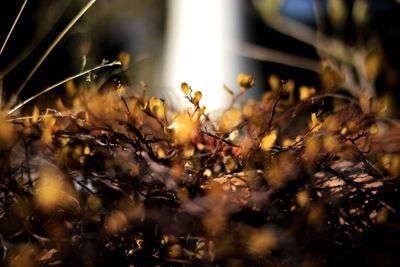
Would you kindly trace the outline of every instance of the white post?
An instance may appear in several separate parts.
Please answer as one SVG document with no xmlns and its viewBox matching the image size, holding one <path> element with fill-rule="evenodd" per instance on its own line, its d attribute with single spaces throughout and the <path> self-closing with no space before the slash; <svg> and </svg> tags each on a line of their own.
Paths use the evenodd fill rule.
<svg viewBox="0 0 400 267">
<path fill-rule="evenodd" d="M 206 105 L 208 111 L 220 110 L 229 104 L 229 97 L 223 89 L 223 84 L 234 86 L 233 81 L 238 62 L 230 48 L 234 47 L 233 43 L 239 31 L 239 19 L 237 15 L 237 0 L 169 0 L 168 8 L 167 35 L 163 77 L 163 85 L 171 91 L 173 104 L 178 107 L 182 107 L 185 103 L 180 87 L 181 82 L 187 82 L 195 90 L 200 90 L 203 94 L 202 103 Z"/>
</svg>

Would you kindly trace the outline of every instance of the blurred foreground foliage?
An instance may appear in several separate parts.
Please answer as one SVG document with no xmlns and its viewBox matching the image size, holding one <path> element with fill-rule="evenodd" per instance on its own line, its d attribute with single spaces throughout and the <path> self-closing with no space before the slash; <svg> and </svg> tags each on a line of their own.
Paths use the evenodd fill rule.
<svg viewBox="0 0 400 267">
<path fill-rule="evenodd" d="M 400 244 L 399 211 L 400 134 L 399 121 L 390 118 L 389 100 L 369 98 L 365 96 L 353 97 L 334 93 L 318 94 L 314 88 L 296 87 L 293 81 L 283 81 L 272 75 L 269 80 L 271 91 L 265 93 L 259 101 L 248 100 L 239 105 L 237 100 L 255 85 L 251 75 L 239 74 L 237 84 L 241 89 L 238 94 L 225 87 L 232 100 L 231 106 L 216 117 L 210 117 L 201 101 L 202 93 L 194 90 L 185 82 L 180 86 L 191 107 L 177 111 L 162 99 L 146 95 L 147 85 L 143 83 L 141 88 L 133 90 L 122 84 L 112 83 L 99 89 L 95 79 L 88 79 L 80 86 L 70 79 L 65 84 L 67 98 L 55 100 L 55 108 L 40 109 L 35 107 L 30 116 L 14 115 L 3 105 L 0 118 L 0 222 L 2 263 L 9 266 L 321 266 L 353 263 L 365 266 L 392 266 L 400 263 L 397 249 Z"/>
</svg>

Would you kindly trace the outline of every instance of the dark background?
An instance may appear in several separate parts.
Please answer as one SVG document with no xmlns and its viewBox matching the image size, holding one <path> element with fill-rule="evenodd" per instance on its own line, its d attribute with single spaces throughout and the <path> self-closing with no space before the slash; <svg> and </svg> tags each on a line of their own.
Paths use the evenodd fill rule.
<svg viewBox="0 0 400 267">
<path fill-rule="evenodd" d="M 329 20 L 327 8 L 327 0 L 322 1 L 324 13 L 325 34 L 342 40 L 347 44 L 354 47 L 362 47 L 369 41 L 378 39 L 382 46 L 385 59 L 386 70 L 394 71 L 400 78 L 400 4 L 392 0 L 372 0 L 368 1 L 370 6 L 370 16 L 367 24 L 363 27 L 357 27 L 352 18 L 352 10 L 355 0 L 350 0 L 345 2 L 349 11 L 346 19 L 345 26 L 342 30 L 335 29 Z M 249 1 L 243 1 L 242 6 L 244 7 L 245 21 L 245 32 L 244 39 L 248 42 L 312 59 L 318 60 L 319 58 L 313 46 L 309 45 L 276 31 L 265 24 L 260 14 L 255 10 L 254 6 L 246 4 Z M 261 72 L 267 76 L 271 74 L 278 74 L 281 79 L 293 79 L 299 84 L 320 87 L 320 78 L 318 73 L 285 65 L 268 62 L 256 62 L 261 70 Z M 313 0 L 297 0 L 286 0 L 282 9 L 285 15 L 295 19 L 312 27 L 317 28 L 315 20 L 313 16 L 312 4 Z M 388 83 L 385 77 L 386 73 L 383 71 L 379 76 L 376 82 L 377 93 L 379 94 L 383 91 L 388 91 L 400 98 L 399 77 L 395 83 Z M 267 78 L 262 80 L 263 87 L 268 88 Z M 290 5 L 295 6 L 305 5 L 305 7 L 297 9 L 290 8 Z"/>
</svg>

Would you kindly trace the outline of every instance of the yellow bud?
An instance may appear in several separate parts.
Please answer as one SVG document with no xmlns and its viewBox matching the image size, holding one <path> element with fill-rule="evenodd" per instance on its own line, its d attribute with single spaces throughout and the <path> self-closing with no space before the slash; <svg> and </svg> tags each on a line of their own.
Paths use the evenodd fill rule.
<svg viewBox="0 0 400 267">
<path fill-rule="evenodd" d="M 181 82 L 181 88 L 182 92 L 186 95 L 188 95 L 190 91 L 190 88 L 187 83 L 183 82 L 182 84 Z"/>
</svg>

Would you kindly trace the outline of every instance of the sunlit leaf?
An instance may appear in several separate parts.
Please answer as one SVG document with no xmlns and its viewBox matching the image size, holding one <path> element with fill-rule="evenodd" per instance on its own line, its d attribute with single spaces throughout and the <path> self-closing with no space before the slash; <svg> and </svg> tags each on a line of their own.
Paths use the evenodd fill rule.
<svg viewBox="0 0 400 267">
<path fill-rule="evenodd" d="M 308 191 L 302 191 L 297 193 L 296 198 L 298 205 L 303 208 L 304 207 L 309 204 L 310 200 L 310 197 Z"/>
<path fill-rule="evenodd" d="M 281 86 L 281 82 L 278 76 L 276 75 L 270 75 L 268 79 L 268 82 L 270 87 L 272 91 L 277 91 L 279 90 Z"/>
<path fill-rule="evenodd" d="M 374 135 L 377 134 L 378 134 L 379 130 L 379 128 L 377 124 L 373 124 L 370 128 L 370 134 Z"/>
<path fill-rule="evenodd" d="M 181 82 L 181 89 L 184 94 L 187 95 L 190 93 L 190 88 L 187 83 L 183 82 L 182 84 Z"/>
<path fill-rule="evenodd" d="M 299 98 L 301 99 L 299 100 L 304 100 L 309 98 L 314 95 L 315 95 L 316 91 L 315 88 L 303 86 L 301 86 L 299 90 L 300 94 Z"/>
<path fill-rule="evenodd" d="M 34 106 L 32 114 L 32 122 L 35 123 L 37 122 L 40 114 L 39 108 L 36 106 Z"/>
<path fill-rule="evenodd" d="M 7 121 L 6 117 L 1 113 L 0 114 L 0 148 L 4 148 L 11 144 L 13 141 L 14 137 L 15 129 L 13 124 Z"/>
<path fill-rule="evenodd" d="M 327 152 L 332 153 L 339 148 L 339 144 L 340 145 L 338 140 L 335 136 L 331 135 L 325 135 L 323 139 L 323 146 L 324 148 Z"/>
<path fill-rule="evenodd" d="M 251 117 L 253 115 L 256 103 L 255 100 L 251 99 L 249 100 L 245 103 L 245 104 L 243 108 L 243 115 L 247 117 Z"/>
<path fill-rule="evenodd" d="M 265 255 L 268 251 L 273 249 L 277 246 L 278 242 L 278 238 L 276 234 L 273 230 L 267 229 L 263 229 L 261 230 L 253 231 L 249 237 L 247 242 L 247 246 L 251 254 L 260 255 Z"/>
<path fill-rule="evenodd" d="M 316 132 L 320 130 L 322 126 L 322 124 L 318 119 L 316 113 L 312 113 L 311 116 L 311 121 L 310 130 L 311 128 L 313 132 Z"/>
<path fill-rule="evenodd" d="M 222 117 L 219 122 L 219 127 L 220 125 L 221 130 L 226 131 L 231 129 L 235 127 L 241 122 L 242 118 L 242 113 L 240 109 L 238 108 L 232 108 L 223 113 Z"/>
<path fill-rule="evenodd" d="M 195 136 L 197 132 L 196 130 L 197 130 L 196 124 L 192 119 L 190 115 L 186 112 L 179 112 L 178 114 L 173 117 L 173 121 L 168 127 L 168 129 L 173 130 L 173 134 L 177 142 L 182 144 L 186 143 L 191 140 L 191 138 Z"/>
<path fill-rule="evenodd" d="M 202 98 L 202 93 L 200 91 L 196 91 L 194 94 L 193 99 L 193 103 L 197 105 L 198 105 L 200 101 Z"/>
<path fill-rule="evenodd" d="M 274 144 L 277 138 L 277 132 L 275 129 L 268 134 L 263 137 L 260 144 L 261 149 L 265 151 L 269 151 Z"/>
<path fill-rule="evenodd" d="M 117 57 L 118 61 L 122 63 L 121 64 L 123 68 L 127 68 L 129 66 L 131 55 L 129 53 L 125 52 L 120 52 Z"/>
<path fill-rule="evenodd" d="M 241 88 L 248 89 L 254 86 L 254 81 L 252 76 L 248 74 L 244 73 L 240 73 L 237 77 L 237 83 Z"/>
<path fill-rule="evenodd" d="M 369 80 L 374 81 L 380 73 L 383 66 L 383 56 L 380 51 L 372 51 L 365 59 L 364 66 L 366 75 Z"/>
</svg>

